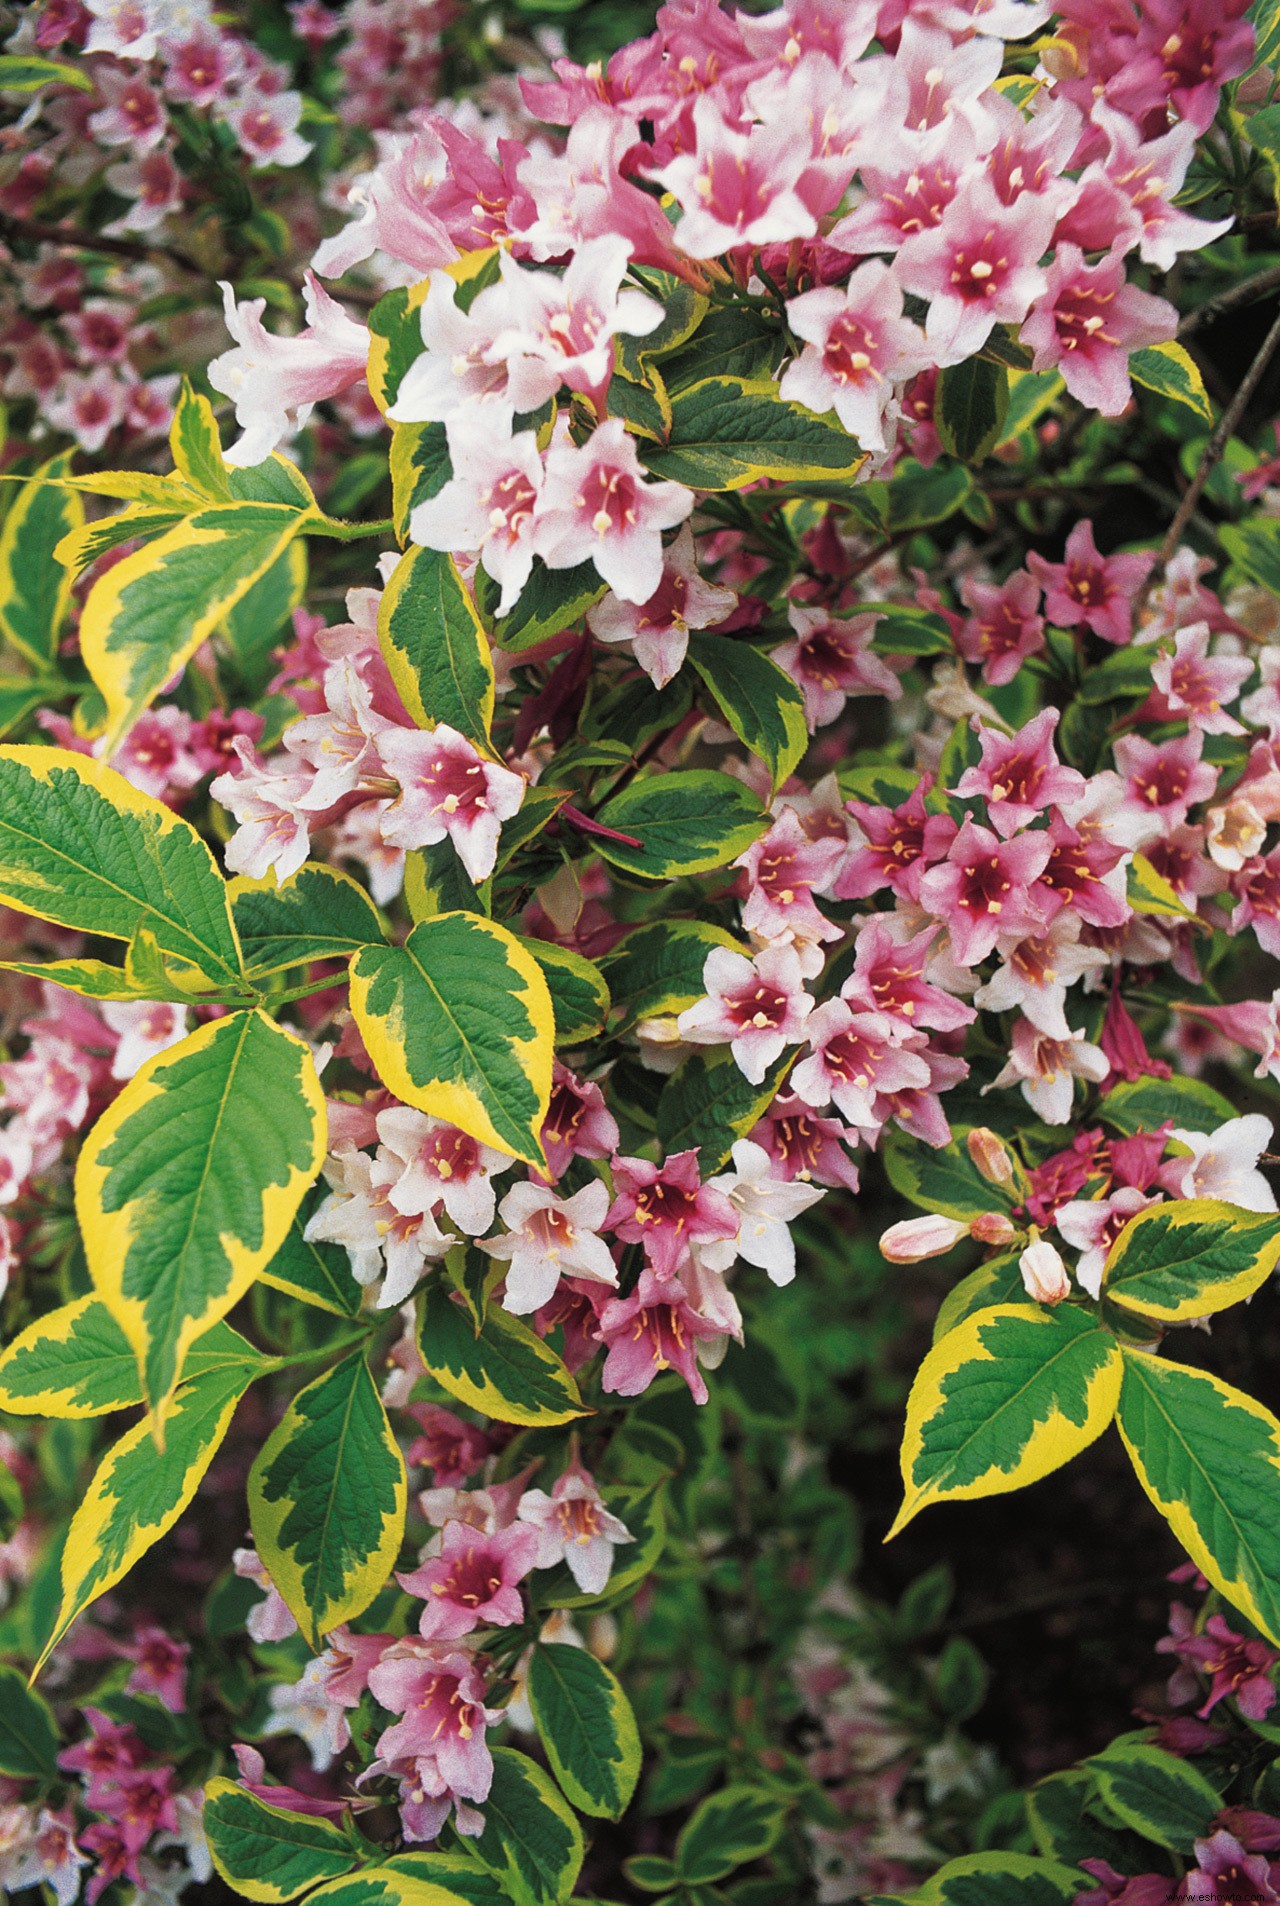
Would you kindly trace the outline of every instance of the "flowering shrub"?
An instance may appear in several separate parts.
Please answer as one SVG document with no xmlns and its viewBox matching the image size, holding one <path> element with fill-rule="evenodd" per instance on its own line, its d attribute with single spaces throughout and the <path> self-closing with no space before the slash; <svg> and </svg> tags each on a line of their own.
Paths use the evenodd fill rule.
<svg viewBox="0 0 1280 1906">
<path fill-rule="evenodd" d="M 575 14 L 570 45 L 418 0 L 219 13 L 157 0 L 49 0 L 24 12 L 0 58 L 0 85 L 20 102 L 0 174 L 10 315 L 2 375 L 16 407 L 0 535 L 0 858 L 7 1054 L 0 1066 L 2 1576 L 15 1587 L 0 1637 L 0 1884 L 123 1901 L 217 1881 L 248 1899 L 384 1906 L 660 1895 L 694 1906 L 917 1896 L 922 1905 L 1280 1898 L 1280 1799 L 1265 1755 L 1280 1643 L 1280 1419 L 1169 1338 L 1263 1292 L 1280 1257 L 1267 1106 L 1280 1079 L 1280 619 L 1280 465 L 1241 435 L 1280 322 L 1230 388 L 1195 334 L 1278 281 L 1246 263 L 1247 233 L 1275 228 L 1275 7 L 795 0 L 755 14 L 678 0 L 611 49 L 596 11 Z M 849 1499 L 826 1483 L 816 1446 L 841 1408 L 851 1217 L 897 1196 L 920 1214 L 874 1225 L 885 1266 L 948 1258 L 955 1272 L 906 1403 L 898 1532 L 928 1505 L 1017 1490 L 1058 1470 L 1116 1424 L 1133 1472 L 1213 1600 L 1173 1616 L 1171 1712 L 1021 1799 L 991 1752 L 961 1732 L 982 1702 L 983 1662 L 959 1633 L 928 1653 L 947 1599 L 930 1576 L 894 1611 L 854 1582 Z"/>
</svg>

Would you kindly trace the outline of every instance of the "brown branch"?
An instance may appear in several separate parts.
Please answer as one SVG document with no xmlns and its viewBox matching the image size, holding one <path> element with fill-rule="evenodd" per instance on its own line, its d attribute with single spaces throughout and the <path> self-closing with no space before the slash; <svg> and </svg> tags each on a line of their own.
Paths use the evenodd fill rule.
<svg viewBox="0 0 1280 1906">
<path fill-rule="evenodd" d="M 1216 296 L 1211 297 L 1184 318 L 1179 328 L 1179 338 L 1186 338 L 1231 310 L 1254 301 L 1280 285 L 1280 265 L 1273 265 Z"/>
<path fill-rule="evenodd" d="M 207 281 L 213 276 L 187 255 L 170 247 L 91 233 L 70 226 L 56 225 L 0 213 L 0 239 L 7 243 L 14 239 L 38 243 L 50 243 L 145 263 L 161 258 L 184 271 Z"/>
</svg>

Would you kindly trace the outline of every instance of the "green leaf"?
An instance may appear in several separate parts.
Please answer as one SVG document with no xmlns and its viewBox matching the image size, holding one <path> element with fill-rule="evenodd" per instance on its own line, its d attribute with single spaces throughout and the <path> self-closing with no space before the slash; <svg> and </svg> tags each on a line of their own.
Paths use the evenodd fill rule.
<svg viewBox="0 0 1280 1906">
<path fill-rule="evenodd" d="M 92 1129 L 77 1162 L 76 1208 L 93 1282 L 136 1352 L 149 1404 L 163 1415 L 191 1343 L 241 1298 L 281 1245 L 304 1193 L 318 1174 L 326 1146 L 326 1108 L 310 1052 L 301 1039 L 258 1012 L 233 1014 L 201 1026 L 179 1044 L 153 1057 L 131 1079 Z"/>
<path fill-rule="evenodd" d="M 485 1826 L 483 1833 L 467 1844 L 477 1860 L 490 1872 L 504 1879 L 513 1906 L 563 1906 L 574 1888 L 585 1855 L 580 1825 L 546 1773 L 526 1756 L 504 1747 L 493 1749 L 493 1784 L 484 1806 Z"/>
<path fill-rule="evenodd" d="M 258 1553 L 303 1634 L 317 1647 L 330 1629 L 361 1614 L 384 1585 L 396 1561 L 404 1531 L 407 1497 L 404 1463 L 361 1349 L 353 1352 L 296 1395 L 252 1465 L 248 1490 L 250 1518 Z"/>
<path fill-rule="evenodd" d="M 925 611 L 909 609 L 893 604 L 868 603 L 859 605 L 859 614 L 875 614 L 878 619 L 872 647 L 886 653 L 928 656 L 954 654 L 954 646 L 949 629 L 941 617 Z M 913 772 L 905 792 L 911 792 L 917 778 Z M 853 773 L 866 772 L 854 769 Z"/>
<path fill-rule="evenodd" d="M 895 1190 L 922 1209 L 965 1222 L 992 1211 L 1008 1213 L 1017 1199 L 1016 1189 L 991 1183 L 981 1176 L 969 1155 L 966 1142 L 969 1126 L 956 1126 L 951 1141 L 944 1147 L 926 1147 L 917 1139 L 897 1129 L 885 1133 L 882 1150 L 886 1173 Z"/>
<path fill-rule="evenodd" d="M 519 653 L 581 622 L 587 610 L 603 597 L 607 586 L 590 560 L 568 569 L 549 570 L 540 559 L 535 559 L 533 571 L 512 608 L 495 626 L 494 641 L 504 650 Z"/>
<path fill-rule="evenodd" d="M 1010 397 L 1008 371 L 1004 366 L 976 357 L 940 371 L 934 403 L 934 424 L 944 450 L 967 464 L 983 463 L 1001 437 L 1009 408 Z"/>
<path fill-rule="evenodd" d="M 0 641 L 8 643 L 36 667 L 45 671 L 56 667 L 59 642 L 71 602 L 71 575 L 58 563 L 55 553 L 64 538 L 77 532 L 84 524 L 84 508 L 79 495 L 55 481 L 66 474 L 70 458 L 64 453 L 43 464 L 17 494 L 0 528 Z"/>
<path fill-rule="evenodd" d="M 230 500 L 230 489 L 218 426 L 211 402 L 195 392 L 189 380 L 184 376 L 169 435 L 169 445 L 177 473 L 192 489 L 213 501 Z"/>
<path fill-rule="evenodd" d="M 1214 423 L 1214 414 L 1199 369 L 1184 347 L 1173 341 L 1140 349 L 1129 355 L 1128 366 L 1133 382 L 1189 409 L 1209 424 Z"/>
<path fill-rule="evenodd" d="M 1027 1854 L 1012 1852 L 980 1852 L 949 1861 L 921 1887 L 909 1893 L 868 1896 L 863 1906 L 1072 1906 L 1078 1894 L 1089 1889 L 1088 1876 L 1074 1868 Z"/>
<path fill-rule="evenodd" d="M 983 1263 L 956 1284 L 944 1299 L 936 1317 L 932 1337 L 934 1345 L 969 1317 L 998 1305 L 1013 1304 L 1025 1301 L 1026 1293 L 1021 1274 L 1017 1252 L 998 1256 Z"/>
<path fill-rule="evenodd" d="M 580 954 L 551 942 L 523 937 L 522 942 L 541 968 L 551 996 L 557 1045 L 576 1045 L 600 1031 L 610 1010 L 609 989 L 598 966 Z"/>
<path fill-rule="evenodd" d="M 765 1855 L 777 1841 L 785 1820 L 785 1802 L 772 1792 L 743 1783 L 729 1786 L 703 1800 L 682 1830 L 676 1842 L 675 1861 L 682 1882 L 689 1885 L 715 1882 L 739 1866 Z"/>
<path fill-rule="evenodd" d="M 275 1906 L 322 1882 L 348 1872 L 356 1862 L 352 1845 L 340 1828 L 324 1818 L 280 1809 L 267 1803 L 229 1779 L 215 1778 L 206 1786 L 203 1824 L 214 1866 L 223 1880 L 239 1895 Z"/>
<path fill-rule="evenodd" d="M 742 744 L 768 765 L 775 791 L 793 772 L 805 752 L 809 739 L 803 692 L 770 656 L 742 641 L 722 636 L 696 633 L 689 638 L 688 660 L 703 680 L 723 718 Z"/>
<path fill-rule="evenodd" d="M 3 1663 L 0 1667 L 0 1774 L 13 1778 L 46 1780 L 58 1778 L 57 1759 L 60 1744 L 56 1722 L 47 1703 L 26 1685 L 25 1678 L 16 1668 Z"/>
<path fill-rule="evenodd" d="M 295 503 L 226 503 L 201 509 L 103 573 L 91 588 L 82 615 L 78 637 L 84 663 L 105 701 L 109 752 L 160 690 L 183 667 L 253 585 L 273 564 L 307 521 Z"/>
<path fill-rule="evenodd" d="M 428 1883 L 440 1889 L 439 1906 L 453 1906 L 456 1901 L 462 1906 L 509 1906 L 508 1896 L 499 1879 L 464 1855 L 431 1851 L 408 1851 L 395 1856 L 380 1869 L 381 1873 L 407 1877 L 419 1883 Z M 435 1906 L 430 1900 L 423 1906 Z"/>
<path fill-rule="evenodd" d="M 1251 1297 L 1270 1276 L 1280 1258 L 1280 1217 L 1239 1208 L 1215 1199 L 1192 1199 L 1152 1207 L 1130 1220 L 1111 1247 L 1103 1272 L 1104 1294 L 1125 1307 L 1165 1324 L 1184 1322 L 1214 1313 Z"/>
<path fill-rule="evenodd" d="M 383 416 L 395 404 L 404 374 L 424 349 L 420 308 L 431 288 L 425 279 L 412 286 L 395 288 L 383 295 L 371 309 L 366 321 L 372 337 L 366 374 L 370 391 Z"/>
<path fill-rule="evenodd" d="M 310 862 L 277 887 L 273 874 L 257 880 L 237 876 L 228 885 L 247 973 L 257 978 L 315 961 L 348 958 L 365 945 L 385 943 L 385 934 L 378 912 L 365 890 L 350 876 L 331 866 Z"/>
<path fill-rule="evenodd" d="M 642 1019 L 678 1014 L 705 996 L 703 973 L 707 956 L 714 946 L 725 946 L 745 955 L 750 950 L 733 935 L 707 922 L 670 920 L 639 927 L 627 935 L 604 963 L 615 1006 L 623 1009 L 622 1029 L 626 1030 Z"/>
<path fill-rule="evenodd" d="M 221 1362 L 179 1387 L 168 1412 L 163 1450 L 157 1448 L 151 1420 L 144 1418 L 106 1452 L 71 1522 L 61 1560 L 62 1598 L 57 1620 L 37 1663 L 37 1672 L 77 1616 L 118 1581 L 169 1531 L 191 1500 L 224 1437 L 241 1395 L 263 1368 L 263 1360 L 245 1343 L 241 1360 Z"/>
<path fill-rule="evenodd" d="M 327 1192 L 322 1182 L 307 1193 L 294 1217 L 284 1241 L 260 1275 L 263 1282 L 304 1302 L 336 1315 L 351 1318 L 360 1315 L 364 1289 L 353 1277 L 348 1254 L 344 1247 L 321 1241 L 307 1241 L 303 1234 L 307 1223 Z"/>
<path fill-rule="evenodd" d="M 304 598 L 308 571 L 306 546 L 302 538 L 295 538 L 223 617 L 222 630 L 242 681 L 253 694 L 262 690 L 271 671 L 271 652 L 292 614 Z"/>
<path fill-rule="evenodd" d="M 973 479 L 967 467 L 957 462 L 949 463 L 940 461 L 927 469 L 910 459 L 904 459 L 895 466 L 893 481 L 886 485 L 885 530 L 895 537 L 909 530 L 931 527 L 948 519 L 963 507 L 973 491 Z"/>
<path fill-rule="evenodd" d="M 534 1651 L 528 1678 L 528 1696 L 539 1735 L 553 1772 L 568 1799 L 581 1813 L 619 1820 L 632 1798 L 641 1768 L 641 1745 L 634 1714 L 622 1686 L 608 1668 L 582 1648 L 553 1644 L 539 1644 Z"/>
<path fill-rule="evenodd" d="M 90 1295 L 46 1314 L 19 1334 L 0 1356 L 0 1411 L 63 1418 L 89 1418 L 132 1406 L 143 1401 L 136 1354 L 117 1321 L 100 1298 Z"/>
<path fill-rule="evenodd" d="M 424 1856 L 401 1855 L 398 1859 L 327 1882 L 308 1896 L 308 1906 L 314 1901 L 317 1906 L 466 1906 L 473 1901 L 489 1906 L 494 1896 L 468 1891 L 453 1878 L 445 1884 L 419 1874 L 418 1867 Z"/>
<path fill-rule="evenodd" d="M 1189 1854 L 1196 1839 L 1208 1836 L 1211 1821 L 1223 1806 L 1223 1797 L 1190 1763 L 1148 1743 L 1117 1742 L 1084 1763 L 1092 1770 L 1099 1794 L 1118 1818 L 1145 1838 L 1171 1850 Z"/>
<path fill-rule="evenodd" d="M 50 84 L 66 85 L 90 94 L 95 90 L 95 82 L 89 69 L 30 55 L 0 54 L 0 91 L 35 92 Z"/>
<path fill-rule="evenodd" d="M 614 342 L 618 362 L 625 374 L 633 378 L 643 376 L 644 360 L 669 356 L 680 348 L 699 328 L 710 308 L 708 298 L 672 274 L 655 270 L 645 270 L 642 275 L 643 286 L 662 306 L 663 316 L 654 330 L 644 335 L 618 336 Z"/>
<path fill-rule="evenodd" d="M 657 879 L 707 871 L 726 865 L 747 849 L 771 824 L 757 799 L 739 780 L 715 770 L 684 770 L 639 778 L 604 804 L 595 817 L 600 823 L 641 842 L 636 848 L 608 838 L 593 841 L 602 857 L 625 871 Z"/>
<path fill-rule="evenodd" d="M 522 943 L 504 928 L 469 912 L 450 912 L 419 922 L 401 947 L 365 947 L 357 953 L 351 967 L 351 1007 L 366 1046 L 383 1082 L 403 1101 L 453 1124 L 477 1139 L 537 1166 L 544 1163 L 539 1135 L 548 1108 L 554 1040 L 554 1008 L 541 967 Z"/>
<path fill-rule="evenodd" d="M 532 1330 L 498 1306 L 489 1310 L 478 1335 L 466 1310 L 453 1302 L 445 1284 L 437 1278 L 426 1286 L 419 1335 L 420 1352 L 430 1373 L 450 1395 L 494 1420 L 529 1425 L 558 1425 L 585 1414 L 575 1382 L 559 1358 Z"/>
<path fill-rule="evenodd" d="M 1168 1363 L 1126 1346 L 1117 1423 L 1144 1490 L 1204 1575 L 1275 1645 L 1280 1646 L 1280 1423 L 1262 1404 L 1207 1373 Z"/>
<path fill-rule="evenodd" d="M 1156 1131 L 1168 1119 L 1187 1129 L 1211 1131 L 1238 1115 L 1232 1103 L 1205 1082 L 1195 1078 L 1176 1076 L 1166 1080 L 1146 1078 L 1118 1084 L 1102 1098 L 1099 1115 L 1103 1122 L 1127 1136 L 1141 1131 Z"/>
<path fill-rule="evenodd" d="M 679 1885 L 679 1875 L 674 1863 L 663 1855 L 632 1855 L 623 1862 L 623 1871 L 630 1884 L 641 1891 L 658 1893 L 672 1891 Z"/>
<path fill-rule="evenodd" d="M 408 540 L 410 518 L 417 505 L 437 495 L 453 475 L 444 424 L 439 422 L 416 424 L 398 424 L 393 427 L 390 458 L 393 499 L 392 514 L 397 537 L 402 545 Z"/>
<path fill-rule="evenodd" d="M 1114 1415 L 1121 1381 L 1121 1361 L 1117 1341 L 1086 1312 L 1066 1305 L 1055 1309 L 1011 1303 L 976 1312 L 934 1346 L 921 1364 L 910 1393 L 901 1457 L 905 1499 L 887 1540 L 931 1502 L 988 1496 L 1021 1488 L 1062 1466 L 1101 1434 Z"/>
<path fill-rule="evenodd" d="M 657 476 L 703 491 L 735 491 L 766 477 L 788 480 L 833 478 L 852 484 L 867 458 L 830 412 L 823 418 L 799 405 L 782 401 L 771 378 L 713 376 L 692 384 L 673 396 L 671 433 L 665 446 L 639 442 L 640 457 Z"/>
<path fill-rule="evenodd" d="M 451 556 L 431 549 L 414 548 L 401 559 L 383 593 L 378 615 L 379 643 L 393 681 L 409 713 L 422 728 L 444 722 L 487 752 L 494 707 L 494 674 L 488 639 L 471 597 Z"/>
<path fill-rule="evenodd" d="M 138 792 L 119 774 L 89 756 L 45 747 L 0 748 L 0 901 L 78 931 L 128 941 L 142 924 L 152 931 L 161 949 L 223 983 L 239 974 L 240 956 L 224 884 L 206 844 L 189 824 L 158 801 Z"/>
<path fill-rule="evenodd" d="M 60 698 L 64 686 L 36 679 L 15 677 L 11 678 L 0 678 L 0 740 L 21 726 L 29 715 L 42 705 Z"/>
<path fill-rule="evenodd" d="M 695 1052 L 666 1083 L 657 1105 L 657 1134 L 666 1154 L 697 1148 L 700 1153 L 699 1165 L 702 1175 L 723 1168 L 735 1141 L 748 1135 L 776 1095 L 790 1063 L 788 1056 L 777 1062 L 760 1085 L 751 1085 L 725 1048 L 709 1054 Z"/>
</svg>

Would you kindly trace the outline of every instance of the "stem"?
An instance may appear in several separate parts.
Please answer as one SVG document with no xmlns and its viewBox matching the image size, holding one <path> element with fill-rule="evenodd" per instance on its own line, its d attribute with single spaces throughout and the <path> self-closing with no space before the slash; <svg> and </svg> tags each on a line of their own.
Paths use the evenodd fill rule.
<svg viewBox="0 0 1280 1906">
<path fill-rule="evenodd" d="M 346 542 L 359 540 L 374 536 L 383 536 L 394 533 L 394 519 L 380 519 L 369 522 L 349 522 L 326 517 L 309 520 L 306 526 L 306 533 Z"/>
<path fill-rule="evenodd" d="M 1153 575 L 1163 572 L 1175 551 L 1211 475 L 1280 342 L 1280 314 L 1278 314 L 1231 402 L 1223 413 L 1204 449 L 1192 481 L 1183 497 L 1161 545 Z"/>
<path fill-rule="evenodd" d="M 0 236 L 6 243 L 13 239 L 66 246 L 144 263 L 160 258 L 207 282 L 213 276 L 188 255 L 170 247 L 91 233 L 75 227 L 52 224 L 0 213 Z"/>
<path fill-rule="evenodd" d="M 271 1373 L 316 1362 L 330 1356 L 337 1355 L 369 1341 L 373 1333 L 371 1327 L 334 1340 L 326 1345 L 290 1355 L 271 1358 L 267 1367 Z"/>
<path fill-rule="evenodd" d="M 1231 310 L 1250 303 L 1280 285 L 1280 265 L 1274 265 L 1208 299 L 1184 318 L 1179 327 L 1179 339 L 1186 338 Z"/>
<path fill-rule="evenodd" d="M 346 976 L 340 972 L 298 988 L 270 995 L 264 1003 L 271 1009 L 275 1008 L 332 988 L 345 983 Z"/>
</svg>

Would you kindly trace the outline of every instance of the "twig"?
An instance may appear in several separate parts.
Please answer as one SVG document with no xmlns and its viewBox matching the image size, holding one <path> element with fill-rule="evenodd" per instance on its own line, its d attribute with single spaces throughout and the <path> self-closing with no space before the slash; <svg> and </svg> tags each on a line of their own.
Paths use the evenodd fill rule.
<svg viewBox="0 0 1280 1906">
<path fill-rule="evenodd" d="M 1274 265 L 1208 299 L 1184 318 L 1179 328 L 1179 338 L 1186 338 L 1232 309 L 1250 303 L 1280 285 L 1280 265 Z"/>
<path fill-rule="evenodd" d="M 159 257 L 195 276 L 208 280 L 213 276 L 187 255 L 169 247 L 91 233 L 72 227 L 45 223 L 0 213 L 0 236 L 6 243 L 14 238 L 39 243 L 47 243 L 96 252 L 137 262 L 149 262 Z"/>
<path fill-rule="evenodd" d="M 1212 474 L 1280 342 L 1280 314 L 1278 314 L 1231 402 L 1222 414 L 1205 447 L 1193 478 L 1179 505 L 1160 548 L 1152 577 L 1163 572 L 1175 551 Z"/>
</svg>

